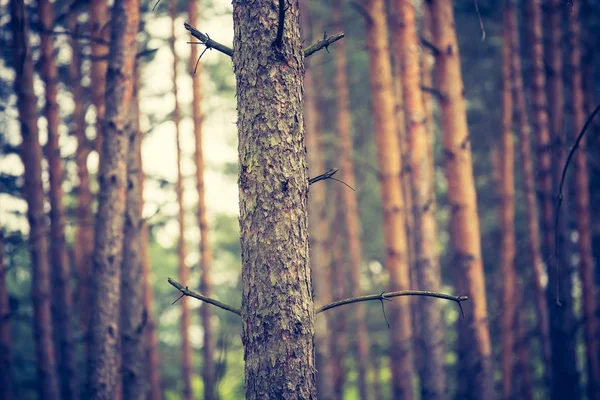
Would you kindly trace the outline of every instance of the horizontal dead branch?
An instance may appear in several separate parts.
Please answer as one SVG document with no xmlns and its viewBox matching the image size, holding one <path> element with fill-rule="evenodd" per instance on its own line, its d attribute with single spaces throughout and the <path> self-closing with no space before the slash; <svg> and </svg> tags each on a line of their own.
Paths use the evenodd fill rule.
<svg viewBox="0 0 600 400">
<path fill-rule="evenodd" d="M 189 289 L 183 286 L 178 282 L 172 279 L 173 278 L 168 278 L 168 282 L 182 293 L 183 296 L 189 296 L 213 305 L 224 310 L 231 312 L 241 317 L 241 310 L 223 303 L 216 300 L 202 295 Z"/>
<path fill-rule="evenodd" d="M 341 39 L 345 36 L 344 32 L 339 32 L 330 36 L 325 33 L 323 38 L 311 45 L 304 49 L 304 56 L 307 57 L 324 48 L 327 50 L 328 46 Z"/>
</svg>

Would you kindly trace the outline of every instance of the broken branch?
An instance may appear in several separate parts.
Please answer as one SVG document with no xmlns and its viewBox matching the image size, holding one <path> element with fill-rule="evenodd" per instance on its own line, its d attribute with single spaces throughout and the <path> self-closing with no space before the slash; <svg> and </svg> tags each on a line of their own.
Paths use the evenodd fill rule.
<svg viewBox="0 0 600 400">
<path fill-rule="evenodd" d="M 191 290 L 187 287 L 182 286 L 179 282 L 176 281 L 171 278 L 168 278 L 168 282 L 182 293 L 182 296 L 189 296 L 213 305 L 224 310 L 231 312 L 241 317 L 241 313 L 240 309 L 235 308 L 211 298 L 202 295 L 198 293 Z"/>
<path fill-rule="evenodd" d="M 187 23 L 184 23 L 184 27 L 196 38 L 203 44 L 208 48 L 213 48 L 231 57 L 233 56 L 233 51 L 232 49 L 213 40 L 207 35 L 199 31 Z"/>
<path fill-rule="evenodd" d="M 324 37 L 313 44 L 304 49 L 304 57 L 308 57 L 323 48 L 327 49 L 329 45 L 341 39 L 345 36 L 344 32 L 339 32 L 330 36 L 324 35 Z"/>
</svg>

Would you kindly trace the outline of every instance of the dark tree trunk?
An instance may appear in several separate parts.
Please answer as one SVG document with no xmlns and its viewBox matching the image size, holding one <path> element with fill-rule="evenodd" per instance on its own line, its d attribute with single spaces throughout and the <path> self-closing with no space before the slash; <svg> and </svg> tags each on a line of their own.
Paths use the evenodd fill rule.
<svg viewBox="0 0 600 400">
<path fill-rule="evenodd" d="M 16 398 L 14 389 L 13 372 L 12 338 L 10 320 L 11 313 L 7 288 L 6 283 L 6 266 L 4 262 L 4 231 L 0 227 L 0 370 L 2 370 L 0 377 L 0 392 L 5 400 L 12 400 Z"/>
</svg>

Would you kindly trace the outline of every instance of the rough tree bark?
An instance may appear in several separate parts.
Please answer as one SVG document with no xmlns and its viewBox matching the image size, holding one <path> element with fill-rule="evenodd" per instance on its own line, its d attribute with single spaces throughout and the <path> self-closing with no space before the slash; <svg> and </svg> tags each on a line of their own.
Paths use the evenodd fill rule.
<svg viewBox="0 0 600 400">
<path fill-rule="evenodd" d="M 464 277 L 469 303 L 467 314 L 468 334 L 471 344 L 468 358 L 465 367 L 468 374 L 474 378 L 474 386 L 470 391 L 475 398 L 494 398 L 494 386 L 491 347 L 487 311 L 485 281 L 481 256 L 480 232 L 472 165 L 472 159 L 467 122 L 459 52 L 454 23 L 452 0 L 432 0 L 431 5 L 435 45 L 440 51 L 437 57 L 436 71 L 440 102 L 443 132 L 444 170 L 449 183 L 448 195 L 451 212 L 450 232 L 455 265 Z"/>
<path fill-rule="evenodd" d="M 584 327 L 584 339 L 586 350 L 587 382 L 587 389 L 588 399 L 595 400 L 600 399 L 600 366 L 597 324 L 598 320 L 595 315 L 597 308 L 595 293 L 596 289 L 594 267 L 595 262 L 593 257 L 591 227 L 589 181 L 585 135 L 580 142 L 574 161 L 576 169 L 574 183 L 576 224 L 579 234 L 578 247 L 580 259 L 579 266 L 579 271 L 582 288 L 582 295 Z M 572 131 L 575 139 L 578 136 L 586 120 L 586 111 L 584 105 L 584 100 L 581 57 L 581 30 L 579 18 L 580 2 L 573 2 L 570 7 L 569 20 L 569 50 L 571 85 L 571 105 L 573 112 Z"/>
<path fill-rule="evenodd" d="M 350 99 L 348 90 L 346 48 L 345 44 L 342 40 L 338 45 L 335 55 L 335 68 L 336 102 L 337 106 L 336 121 L 339 138 L 339 150 L 338 157 L 341 179 L 352 187 L 356 187 L 356 182 L 353 161 L 353 147 L 351 129 Z M 350 266 L 351 296 L 360 296 L 360 288 L 361 266 L 363 260 L 360 233 L 360 224 L 356 192 L 349 190 L 341 190 L 341 195 L 343 216 L 346 227 L 349 260 Z M 369 365 L 369 339 L 366 328 L 365 319 L 366 307 L 359 302 L 352 311 L 351 320 L 356 339 L 353 350 L 357 361 L 359 394 L 362 399 L 369 399 L 369 394 L 367 376 Z M 343 9 L 341 0 L 334 0 L 334 21 L 337 31 L 343 31 Z M 338 386 L 338 396 L 342 394 Z"/>
<path fill-rule="evenodd" d="M 278 38 L 278 9 L 271 0 L 258 0 L 247 2 L 236 0 L 233 4 L 234 34 L 233 58 L 238 104 L 240 222 L 242 259 L 242 335 L 245 359 L 246 398 L 309 399 L 316 398 L 314 370 L 314 345 L 315 319 L 309 258 L 307 209 L 308 183 L 303 122 L 303 89 L 304 59 L 299 29 L 298 2 L 292 1 L 284 9 L 285 22 L 280 41 Z"/>
<path fill-rule="evenodd" d="M 421 75 L 419 61 L 419 43 L 416 24 L 416 14 L 413 2 L 406 0 L 398 0 L 396 4 L 397 10 L 397 18 L 395 26 L 395 35 L 398 48 L 396 54 L 402 73 L 404 113 L 408 137 L 408 147 L 410 184 L 408 196 L 412 196 L 414 221 L 413 232 L 415 239 L 415 263 L 417 283 L 424 290 L 439 291 L 441 287 L 437 249 L 437 241 L 434 208 L 435 198 L 435 191 L 430 159 L 429 134 L 427 130 L 427 116 L 420 87 Z M 422 350 L 421 396 L 428 399 L 441 399 L 446 397 L 446 376 L 445 372 L 443 326 L 441 304 L 430 299 L 420 299 L 419 306 Z"/>
<path fill-rule="evenodd" d="M 91 52 L 92 56 L 91 75 L 92 86 L 91 88 L 92 104 L 94 105 L 96 113 L 96 139 L 95 148 L 100 156 L 102 149 L 103 127 L 103 122 L 105 115 L 105 101 L 106 83 L 108 63 L 110 35 L 108 0 L 90 0 L 89 21 L 90 36 L 96 40 L 91 40 Z"/>
<path fill-rule="evenodd" d="M 0 227 L 0 368 L 3 372 L 0 378 L 0 392 L 5 400 L 12 400 L 16 398 L 15 395 L 13 376 L 12 336 L 11 331 L 11 312 L 9 302 L 8 290 L 6 284 L 6 266 L 4 262 L 4 231 Z"/>
<path fill-rule="evenodd" d="M 388 41 L 388 31 L 385 13 L 385 2 L 381 0 L 370 0 L 366 3 L 367 21 L 367 51 L 369 55 L 370 78 L 374 119 L 374 128 L 380 172 L 379 176 L 381 192 L 385 244 L 386 248 L 385 265 L 389 272 L 389 290 L 408 290 L 410 284 L 405 221 L 401 176 L 402 156 L 401 158 L 396 119 L 393 118 L 395 104 Z M 412 333 L 410 309 L 410 302 L 405 298 L 401 298 L 391 306 L 390 318 L 391 330 L 390 345 L 391 349 L 390 358 L 392 373 L 392 398 L 413 399 L 413 379 L 414 371 L 412 351 Z"/>
<path fill-rule="evenodd" d="M 500 161 L 499 203 L 499 216 L 501 232 L 501 247 L 500 262 L 502 270 L 502 310 L 501 325 L 502 349 L 501 353 L 502 387 L 502 398 L 508 400 L 514 398 L 515 393 L 513 383 L 514 378 L 515 321 L 517 303 L 515 298 L 517 283 L 515 265 L 516 243 L 514 221 L 515 213 L 514 152 L 513 125 L 513 97 L 512 89 L 514 77 L 511 67 L 511 39 L 512 31 L 517 30 L 517 26 L 512 25 L 516 11 L 512 4 L 512 0 L 505 0 L 503 20 L 502 66 L 502 129 Z"/>
<path fill-rule="evenodd" d="M 134 67 L 137 44 L 135 38 L 139 28 L 139 10 L 140 4 L 138 0 L 115 0 L 112 11 L 111 39 L 105 101 L 107 106 L 105 118 L 102 128 L 104 136 L 102 154 L 100 158 L 98 208 L 95 231 L 95 237 L 90 340 L 90 392 L 88 397 L 96 399 L 111 399 L 115 397 L 118 383 L 120 362 L 119 351 L 120 334 L 119 327 L 119 311 L 125 211 L 125 200 L 127 181 L 127 158 L 130 138 L 126 135 L 129 107 L 132 98 L 134 83 Z"/>
<path fill-rule="evenodd" d="M 204 173 L 204 159 L 202 147 L 202 126 L 203 116 L 201 108 L 202 98 L 201 78 L 202 74 L 201 64 L 198 64 L 198 68 L 193 78 L 193 91 L 192 114 L 194 125 L 195 148 L 196 178 L 198 201 L 197 219 L 200 230 L 200 264 L 201 268 L 200 289 L 201 293 L 210 297 L 212 293 L 212 281 L 211 274 L 212 252 L 210 243 L 205 200 Z M 214 335 L 214 328 L 211 322 L 211 309 L 207 304 L 203 304 L 200 309 L 202 325 L 204 329 L 203 366 L 204 394 L 206 400 L 211 400 L 217 398 L 216 377 L 214 358 L 216 345 Z M 188 13 L 191 25 L 198 21 L 198 11 L 196 2 L 190 2 L 188 6 Z M 198 55 L 197 48 L 192 45 L 190 68 L 194 68 Z"/>
<path fill-rule="evenodd" d="M 20 154 L 24 167 L 24 197 L 28 205 L 27 215 L 30 229 L 29 234 L 29 244 L 32 270 L 33 324 L 36 356 L 37 384 L 40 398 L 55 400 L 61 399 L 59 388 L 52 335 L 52 325 L 50 295 L 50 275 L 44 206 L 44 193 L 42 183 L 42 150 L 39 142 L 37 105 L 33 85 L 33 67 L 28 42 L 29 31 L 23 0 L 11 0 L 10 5 L 12 38 L 13 64 L 16 74 L 14 82 L 22 139 Z"/>
<path fill-rule="evenodd" d="M 44 113 L 47 123 L 47 133 L 48 137 L 45 150 L 49 168 L 50 229 L 50 237 L 51 285 L 52 303 L 51 307 L 53 321 L 55 350 L 61 397 L 66 400 L 75 399 L 77 395 L 77 390 L 75 370 L 75 349 L 74 345 L 71 320 L 72 314 L 72 297 L 69 283 L 70 271 L 65 234 L 65 211 L 62 185 L 64 178 L 64 170 L 60 153 L 59 138 L 60 112 L 57 99 L 58 89 L 58 72 L 55 60 L 55 51 L 53 35 L 47 33 L 41 33 L 41 74 L 45 87 L 45 102 Z M 53 5 L 47 0 L 37 0 L 37 9 L 43 32 L 49 32 L 53 29 L 54 21 Z"/>
</svg>

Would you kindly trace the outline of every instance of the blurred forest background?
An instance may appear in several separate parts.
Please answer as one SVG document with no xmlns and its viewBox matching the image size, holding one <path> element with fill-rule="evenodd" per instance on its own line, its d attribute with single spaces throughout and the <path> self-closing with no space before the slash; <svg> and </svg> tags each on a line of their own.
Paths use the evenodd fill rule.
<svg viewBox="0 0 600 400">
<path fill-rule="evenodd" d="M 555 200 L 566 155 L 599 99 L 598 39 L 600 3 L 594 0 L 502 1 L 452 1 L 466 104 L 485 284 L 486 326 L 489 335 L 495 392 L 505 398 L 549 398 L 554 386 L 568 375 L 575 388 L 568 398 L 600 399 L 600 285 L 600 130 L 599 117 L 588 127 L 586 147 L 576 153 L 564 184 L 559 231 L 554 233 Z M 197 3 L 163 0 L 156 4 L 142 1 L 137 55 L 140 149 L 143 167 L 142 255 L 145 321 L 143 328 L 148 340 L 147 384 L 152 399 L 208 398 L 203 377 L 212 376 L 213 398 L 236 399 L 244 397 L 244 361 L 238 316 L 188 297 L 174 303 L 181 294 L 166 281 L 169 276 L 186 286 L 239 308 L 241 301 L 235 80 L 230 58 L 213 49 L 196 61 L 205 48 L 182 27 L 185 21 L 219 42 L 230 46 L 233 34 L 231 6 L 226 0 L 203 0 Z M 102 72 L 106 73 L 108 33 L 91 22 L 108 20 L 110 10 L 102 0 L 24 1 L 29 33 L 25 37 L 32 63 L 39 140 L 44 150 L 40 173 L 43 192 L 35 193 L 46 216 L 36 232 L 49 237 L 47 293 L 37 291 L 31 256 L 21 132 L 15 87 L 14 37 L 9 0 L 2 0 L 0 11 L 0 333 L 0 398 L 40 399 L 33 299 L 45 295 L 52 304 L 52 322 L 59 327 L 52 344 L 57 357 L 59 385 L 78 398 L 86 384 L 90 303 L 90 263 L 98 182 L 98 114 L 104 112 Z M 346 37 L 307 59 L 306 108 L 311 107 L 311 120 L 306 116 L 309 177 L 339 167 L 336 177 L 353 187 L 329 179 L 311 186 L 311 232 L 317 307 L 329 301 L 361 294 L 377 294 L 389 289 L 374 126 L 367 32 L 369 9 L 360 2 L 306 0 L 302 4 L 304 45 L 343 29 Z M 328 327 L 317 326 L 317 363 L 332 362 L 336 398 L 392 399 L 390 330 L 400 329 L 382 313 L 382 302 L 372 301 L 359 311 L 353 304 L 331 312 Z M 439 103 L 445 101 L 435 79 L 437 49 L 428 2 L 413 1 L 420 44 L 421 88 L 429 123 L 437 240 L 433 247 L 441 267 L 433 272 L 440 287 L 423 287 L 418 279 L 408 162 L 403 167 L 411 288 L 464 296 L 471 279 L 459 265 L 452 244 L 450 185 L 444 170 L 443 129 Z M 470 398 L 470 377 L 472 342 L 460 339 L 474 312 L 471 300 L 463 303 L 465 319 L 456 303 L 421 297 L 411 299 L 415 398 L 430 398 L 426 383 L 432 374 L 443 373 L 447 398 Z M 388 1 L 386 15 L 397 100 L 395 120 L 404 121 L 401 62 L 402 45 L 395 14 L 396 1 Z M 440 318 L 426 313 L 440 313 L 443 326 L 435 335 L 443 344 L 442 368 L 432 367 L 423 338 L 424 320 Z M 343 161 L 348 145 L 340 135 L 340 92 L 348 92 L 352 158 Z M 549 107 L 538 103 L 535 73 L 541 54 Z M 560 242 L 559 273 L 549 285 L 547 267 L 558 261 L 551 247 L 555 233 Z M 538 110 L 548 109 L 550 140 L 540 143 Z M 350 243 L 347 214 L 357 210 L 359 241 Z M 543 27 L 544 54 L 532 50 L 532 30 Z M 398 155 L 409 157 L 410 145 L 400 121 Z M 515 121 L 508 116 L 506 99 L 514 94 Z M 537 207 L 547 207 L 550 198 L 552 211 L 537 217 Z M 344 196 L 356 196 L 357 206 L 353 211 Z M 560 283 L 561 307 L 556 306 L 556 286 Z M 356 328 L 354 319 L 363 318 L 364 328 Z M 541 19 L 530 14 L 537 6 Z"/>
</svg>

